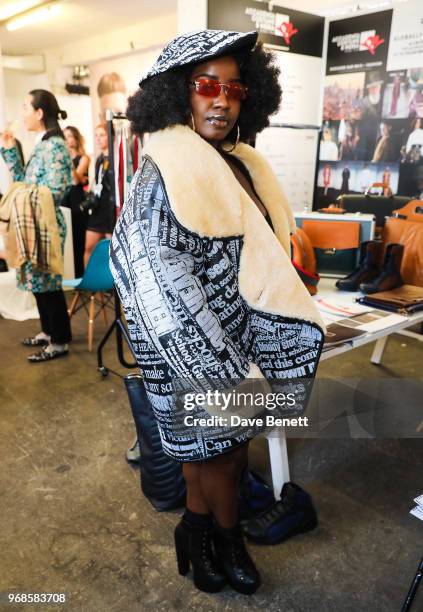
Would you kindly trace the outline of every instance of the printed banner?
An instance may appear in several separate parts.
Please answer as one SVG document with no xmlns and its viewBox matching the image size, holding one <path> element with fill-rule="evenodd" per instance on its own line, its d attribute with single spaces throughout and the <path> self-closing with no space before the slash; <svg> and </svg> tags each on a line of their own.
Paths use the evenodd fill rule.
<svg viewBox="0 0 423 612">
<path fill-rule="evenodd" d="M 269 161 L 280 182 L 291 207 L 296 212 L 300 212 L 306 209 L 311 210 L 313 199 L 313 189 L 315 177 L 316 159 L 318 136 L 318 131 L 309 129 L 275 128 L 270 127 L 264 130 L 257 136 L 256 147 Z"/>
<path fill-rule="evenodd" d="M 423 4 L 421 0 L 409 0 L 406 7 L 398 7 L 394 9 L 392 23 L 391 36 L 389 48 L 387 67 L 388 71 L 416 68 L 420 68 L 423 63 Z"/>
<path fill-rule="evenodd" d="M 340 194 L 362 194 L 372 183 L 384 183 L 383 193 L 387 195 L 391 191 L 396 195 L 423 199 L 423 5 L 414 1 L 394 9 L 332 22 L 329 27 L 327 66 L 324 84 L 323 126 L 320 144 L 315 206 L 318 209 L 333 203 Z M 366 42 L 369 38 L 377 43 L 372 50 Z"/>
<path fill-rule="evenodd" d="M 260 41 L 285 51 L 306 55 L 321 57 L 323 48 L 324 19 L 319 16 L 281 7 L 270 2 L 255 0 L 208 0 L 208 27 L 212 29 L 221 29 L 245 32 L 258 29 Z"/>
<path fill-rule="evenodd" d="M 275 51 L 275 55 L 280 72 L 280 83 L 283 93 L 281 106 L 278 112 L 270 118 L 271 125 L 283 124 L 317 126 L 321 126 L 321 116 L 318 102 L 320 98 L 323 66 L 323 60 L 320 58 L 295 54 L 291 54 Z"/>
<path fill-rule="evenodd" d="M 358 72 L 373 70 L 384 70 L 386 65 L 392 15 L 392 10 L 390 10 L 331 22 L 329 28 L 327 63 L 327 74 Z"/>
</svg>

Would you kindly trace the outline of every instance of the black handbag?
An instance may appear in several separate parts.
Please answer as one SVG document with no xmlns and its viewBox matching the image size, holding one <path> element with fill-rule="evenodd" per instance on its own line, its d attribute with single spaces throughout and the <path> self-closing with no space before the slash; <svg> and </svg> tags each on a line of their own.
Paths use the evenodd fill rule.
<svg viewBox="0 0 423 612">
<path fill-rule="evenodd" d="M 141 491 L 157 511 L 168 511 L 185 505 L 186 491 L 185 481 L 182 474 L 182 464 L 175 461 L 163 452 L 158 428 L 151 405 L 147 396 L 141 375 L 131 374 L 124 378 L 125 383 L 137 433 L 140 455 L 136 462 L 140 467 Z M 243 475 L 240 490 L 239 510 L 241 519 L 252 518 L 267 508 L 275 501 L 270 487 L 257 475 L 246 470 Z"/>
<path fill-rule="evenodd" d="M 100 199 L 92 192 L 88 192 L 84 197 L 82 201 L 80 202 L 79 207 L 81 211 L 90 215 L 97 209 L 100 203 Z"/>
<path fill-rule="evenodd" d="M 140 467 L 141 489 L 145 496 L 157 511 L 166 511 L 183 506 L 185 502 L 186 490 L 185 481 L 182 474 L 182 464 L 174 460 L 164 453 L 156 420 L 143 383 L 142 376 L 137 374 L 130 374 L 124 378 L 137 433 L 140 449 Z"/>
</svg>

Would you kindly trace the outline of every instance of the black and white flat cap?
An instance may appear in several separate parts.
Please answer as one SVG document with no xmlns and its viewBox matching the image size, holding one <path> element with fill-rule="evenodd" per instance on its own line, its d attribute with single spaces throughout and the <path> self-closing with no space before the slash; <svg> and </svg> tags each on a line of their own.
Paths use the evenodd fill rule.
<svg viewBox="0 0 423 612">
<path fill-rule="evenodd" d="M 229 54 L 232 52 L 242 49 L 250 50 L 255 46 L 258 36 L 258 31 L 251 31 L 247 33 L 243 33 L 231 31 L 206 29 L 183 34 L 177 37 L 167 44 L 161 53 L 153 66 L 147 73 L 143 75 L 139 83 L 140 87 L 144 81 L 153 76 L 184 65 L 201 63 L 213 58 Z"/>
</svg>

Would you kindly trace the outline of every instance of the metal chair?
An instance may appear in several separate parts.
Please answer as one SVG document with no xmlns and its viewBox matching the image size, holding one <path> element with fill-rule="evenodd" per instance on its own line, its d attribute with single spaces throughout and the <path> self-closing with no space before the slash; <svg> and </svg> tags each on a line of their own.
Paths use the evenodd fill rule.
<svg viewBox="0 0 423 612">
<path fill-rule="evenodd" d="M 109 266 L 109 251 L 110 239 L 103 239 L 97 243 L 91 255 L 84 273 L 83 277 L 69 280 L 63 280 L 63 286 L 73 288 L 75 293 L 68 311 L 70 319 L 79 309 L 84 308 L 88 314 L 88 350 L 92 351 L 93 346 L 94 328 L 94 322 L 98 315 L 102 313 L 106 324 L 108 324 L 106 308 L 113 297 L 113 293 L 114 281 Z M 96 304 L 100 306 L 96 313 L 95 308 Z M 83 302 L 77 307 L 80 300 Z M 87 303 L 89 306 L 87 310 Z"/>
</svg>

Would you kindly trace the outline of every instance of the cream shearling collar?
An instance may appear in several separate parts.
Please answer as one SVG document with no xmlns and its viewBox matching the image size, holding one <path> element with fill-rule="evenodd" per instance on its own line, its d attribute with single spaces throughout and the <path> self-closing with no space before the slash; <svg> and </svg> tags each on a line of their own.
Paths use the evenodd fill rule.
<svg viewBox="0 0 423 612">
<path fill-rule="evenodd" d="M 179 223 L 190 231 L 203 237 L 220 238 L 239 236 L 243 238 L 239 272 L 239 292 L 252 308 L 273 314 L 315 322 L 324 330 L 324 323 L 314 303 L 290 261 L 290 243 L 289 234 L 295 232 L 295 220 L 277 179 L 266 159 L 255 149 L 243 143 L 239 144 L 231 154 L 238 158 L 246 167 L 250 174 L 255 190 L 269 213 L 274 229 L 274 234 L 257 206 L 238 182 L 228 165 L 217 150 L 187 126 L 177 125 L 152 134 L 143 150 L 143 154 L 151 158 L 157 165 L 162 175 L 171 208 Z"/>
</svg>

